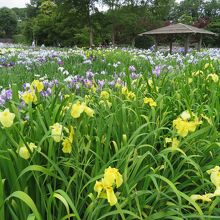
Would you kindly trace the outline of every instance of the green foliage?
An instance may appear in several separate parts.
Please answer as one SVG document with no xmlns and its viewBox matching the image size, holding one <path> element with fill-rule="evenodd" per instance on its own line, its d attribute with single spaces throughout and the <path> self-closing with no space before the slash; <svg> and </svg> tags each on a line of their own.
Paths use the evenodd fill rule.
<svg viewBox="0 0 220 220">
<path fill-rule="evenodd" d="M 209 28 L 207 29 L 213 32 L 218 34 L 217 35 L 217 36 L 211 38 L 209 37 L 210 38 L 206 37 L 205 39 L 205 43 L 210 45 L 214 45 L 218 47 L 220 47 L 220 20 L 218 19 L 216 19 L 211 22 L 210 23 L 207 28 Z"/>
<path fill-rule="evenodd" d="M 183 14 L 178 20 L 178 22 L 186 24 L 192 25 L 193 21 L 193 17 L 189 15 L 185 14 Z"/>
<path fill-rule="evenodd" d="M 138 48 L 149 49 L 153 44 L 154 46 L 154 42 L 152 38 L 150 37 L 144 36 L 142 37 L 136 37 L 135 42 L 135 47 Z"/>
<path fill-rule="evenodd" d="M 74 39 L 74 43 L 77 45 L 82 46 L 89 45 L 89 28 L 87 27 L 85 27 L 81 29 L 78 29 L 78 33 L 75 34 Z"/>
<path fill-rule="evenodd" d="M 32 24 L 33 24 L 33 37 L 38 43 L 40 45 L 43 43 L 47 45 L 55 45 L 56 39 L 56 34 L 54 28 L 54 24 L 55 16 L 51 15 L 39 14 L 34 20 Z"/>
<path fill-rule="evenodd" d="M 22 44 L 26 43 L 26 39 L 24 35 L 20 34 L 16 34 L 18 35 L 13 35 L 13 39 L 14 43 L 18 44 Z"/>
<path fill-rule="evenodd" d="M 40 12 L 43 14 L 48 15 L 52 15 L 54 12 L 57 6 L 55 3 L 50 0 L 46 0 L 48 1 L 43 1 L 40 7 L 38 8 L 40 8 Z"/>
<path fill-rule="evenodd" d="M 2 8 L 0 8 L 0 37 L 4 37 L 9 38 L 15 33 L 17 25 L 17 19 L 16 15 L 14 11 L 8 8 L 4 7 Z"/>
<path fill-rule="evenodd" d="M 17 20 L 22 21 L 26 19 L 27 17 L 26 12 L 26 8 L 12 8 L 12 10 L 16 13 L 17 19 Z"/>
</svg>

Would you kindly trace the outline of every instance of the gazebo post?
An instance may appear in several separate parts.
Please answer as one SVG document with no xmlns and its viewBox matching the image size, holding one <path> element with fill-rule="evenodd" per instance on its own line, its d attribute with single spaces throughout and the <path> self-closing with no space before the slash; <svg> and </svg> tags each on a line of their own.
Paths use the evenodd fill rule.
<svg viewBox="0 0 220 220">
<path fill-rule="evenodd" d="M 172 54 L 172 50 L 173 44 L 172 45 L 173 41 L 173 37 L 174 37 L 172 34 L 169 40 L 170 42 L 169 41 L 170 51 L 169 50 L 170 54 Z"/>
<path fill-rule="evenodd" d="M 203 35 L 201 34 L 200 33 L 199 38 L 198 46 L 197 50 L 200 51 L 202 46 Z"/>
<path fill-rule="evenodd" d="M 185 47 L 185 51 L 184 49 L 185 54 L 187 54 L 189 50 L 189 46 L 190 34 L 187 34 L 186 36 Z"/>
<path fill-rule="evenodd" d="M 157 37 L 155 36 L 153 36 L 155 48 L 154 49 L 155 53 L 156 51 L 157 53 L 158 47 Z"/>
<path fill-rule="evenodd" d="M 170 54 L 172 54 L 172 39 L 170 42 Z"/>
<path fill-rule="evenodd" d="M 172 54 L 173 44 L 173 36 L 171 36 L 170 39 L 170 54 Z"/>
</svg>

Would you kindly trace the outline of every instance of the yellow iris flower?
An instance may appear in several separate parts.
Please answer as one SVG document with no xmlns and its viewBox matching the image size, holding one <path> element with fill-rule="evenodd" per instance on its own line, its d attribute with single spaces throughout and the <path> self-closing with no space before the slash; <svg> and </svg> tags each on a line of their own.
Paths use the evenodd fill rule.
<svg viewBox="0 0 220 220">
<path fill-rule="evenodd" d="M 215 166 L 214 168 L 207 171 L 208 174 L 210 174 L 210 178 L 212 183 L 215 185 L 216 189 L 214 193 L 215 196 L 220 196 L 220 168 L 219 166 Z"/>
<path fill-rule="evenodd" d="M 130 100 L 136 100 L 136 96 L 135 93 L 130 91 L 130 92 L 127 93 L 127 98 Z"/>
<path fill-rule="evenodd" d="M 192 76 L 196 76 L 203 75 L 205 73 L 203 71 L 199 70 L 197 71 L 192 73 Z"/>
<path fill-rule="evenodd" d="M 184 120 L 180 117 L 174 120 L 173 121 L 173 128 L 174 126 L 177 130 L 177 132 L 180 136 L 185 137 L 187 136 L 189 132 L 194 132 L 199 124 L 201 124 L 201 121 L 197 120 L 199 119 L 197 118 L 193 121 L 188 121 Z"/>
<path fill-rule="evenodd" d="M 191 199 L 195 201 L 200 200 L 202 200 L 204 202 L 211 202 L 212 200 L 210 199 L 214 197 L 214 194 L 210 193 L 207 194 L 203 195 L 201 195 L 197 194 L 193 195 L 190 196 Z"/>
<path fill-rule="evenodd" d="M 169 138 L 165 138 L 165 142 L 167 143 L 171 143 L 171 146 L 172 150 L 176 150 L 179 146 L 180 141 L 176 138 L 171 138 L 173 139 Z"/>
<path fill-rule="evenodd" d="M 34 90 L 32 89 L 36 88 L 37 92 L 41 92 L 44 88 L 44 84 L 38 80 L 34 80 L 31 84 L 31 89 Z"/>
<path fill-rule="evenodd" d="M 219 80 L 219 78 L 217 74 L 213 73 L 214 74 L 209 74 L 207 77 L 207 79 L 211 78 L 213 82 L 218 82 Z"/>
<path fill-rule="evenodd" d="M 100 98 L 105 100 L 109 99 L 109 95 L 110 96 L 108 92 L 106 91 L 102 91 L 100 95 Z"/>
<path fill-rule="evenodd" d="M 67 138 L 63 140 L 62 144 L 63 148 L 62 149 L 63 153 L 71 153 L 72 151 L 72 144 L 69 140 L 68 138 Z"/>
<path fill-rule="evenodd" d="M 104 184 L 108 186 L 112 186 L 112 185 L 116 184 L 116 187 L 119 188 L 123 182 L 123 180 L 122 176 L 118 171 L 118 169 L 109 167 L 110 168 L 105 169 L 104 178 L 103 180 Z"/>
<path fill-rule="evenodd" d="M 26 104 L 33 103 L 37 102 L 37 97 L 34 91 L 32 89 L 31 91 L 27 91 L 22 94 L 21 97 L 21 98 Z"/>
<path fill-rule="evenodd" d="M 121 91 L 123 95 L 127 95 L 128 91 L 129 92 L 127 87 L 122 87 Z"/>
<path fill-rule="evenodd" d="M 30 158 L 30 154 L 29 150 L 30 150 L 33 154 L 34 149 L 38 148 L 37 147 L 34 143 L 29 143 L 28 145 L 29 149 L 28 151 L 28 148 L 25 146 L 20 147 L 17 152 L 19 155 L 21 157 L 26 160 Z"/>
<path fill-rule="evenodd" d="M 84 111 L 89 117 L 93 117 L 94 115 L 94 110 L 87 106 L 84 108 Z"/>
<path fill-rule="evenodd" d="M 94 115 L 94 110 L 89 107 L 84 103 L 80 103 L 78 100 L 76 103 L 72 105 L 71 112 L 71 116 L 74 118 L 79 118 L 84 111 L 89 117 L 93 117 Z"/>
<path fill-rule="evenodd" d="M 156 107 L 157 105 L 157 103 L 151 98 L 149 98 L 145 97 L 144 100 L 144 104 L 147 104 L 151 107 Z"/>
<path fill-rule="evenodd" d="M 74 131 L 73 127 L 71 125 L 70 130 L 69 137 L 64 139 L 62 143 L 63 147 L 62 149 L 63 153 L 71 153 L 72 151 L 72 145 L 73 141 Z"/>
<path fill-rule="evenodd" d="M 15 114 L 10 112 L 9 109 L 6 109 L 2 112 L 0 112 L 0 121 L 4 128 L 5 127 L 11 127 L 13 123 L 14 117 L 15 119 Z"/>
<path fill-rule="evenodd" d="M 76 103 L 72 105 L 71 112 L 71 116 L 74 118 L 79 118 L 81 114 L 82 114 L 86 106 L 85 103 L 82 103 L 82 105 L 79 101 L 77 102 Z"/>
<path fill-rule="evenodd" d="M 117 189 L 118 188 L 122 185 L 123 181 L 122 175 L 119 173 L 118 169 L 109 167 L 110 168 L 105 169 L 104 178 L 103 177 L 101 181 L 96 181 L 96 183 L 94 187 L 94 192 L 95 190 L 98 194 L 98 198 L 106 198 L 111 206 L 115 205 L 117 202 L 117 198 L 114 192 L 113 186 L 114 187 L 115 185 Z"/>
<path fill-rule="evenodd" d="M 55 125 L 50 126 L 51 130 L 51 135 L 55 142 L 60 142 L 63 138 L 63 126 L 61 124 L 57 123 L 53 124 Z"/>
</svg>

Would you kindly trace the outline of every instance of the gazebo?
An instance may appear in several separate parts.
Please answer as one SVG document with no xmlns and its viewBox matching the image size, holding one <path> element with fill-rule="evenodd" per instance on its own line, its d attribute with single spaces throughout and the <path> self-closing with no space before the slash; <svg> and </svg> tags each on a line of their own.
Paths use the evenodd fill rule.
<svg viewBox="0 0 220 220">
<path fill-rule="evenodd" d="M 154 38 L 155 46 L 155 51 L 157 51 L 158 47 L 158 45 L 159 37 L 164 36 L 165 36 L 168 38 L 170 46 L 170 55 L 172 52 L 172 47 L 173 42 L 177 35 L 185 38 L 185 51 L 184 49 L 185 54 L 188 52 L 189 48 L 190 41 L 190 37 L 193 36 L 197 38 L 198 40 L 198 48 L 197 46 L 198 51 L 200 51 L 202 43 L 203 35 L 216 35 L 216 34 L 210 31 L 192 26 L 180 23 L 176 23 L 178 24 L 173 24 L 160 28 L 156 29 L 146 32 L 139 34 L 139 36 L 149 35 L 153 37 Z"/>
</svg>

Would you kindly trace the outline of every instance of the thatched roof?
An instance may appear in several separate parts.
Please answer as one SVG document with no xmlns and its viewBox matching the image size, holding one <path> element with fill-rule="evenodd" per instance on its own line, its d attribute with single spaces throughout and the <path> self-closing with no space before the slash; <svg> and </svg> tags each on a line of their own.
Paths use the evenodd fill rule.
<svg viewBox="0 0 220 220">
<path fill-rule="evenodd" d="M 176 24 L 171 24 L 171 25 L 156 29 L 146 32 L 139 34 L 139 36 L 148 35 L 154 35 L 171 34 L 191 34 L 203 34 L 216 35 L 216 34 L 210 31 L 192 26 L 180 23 Z"/>
</svg>

